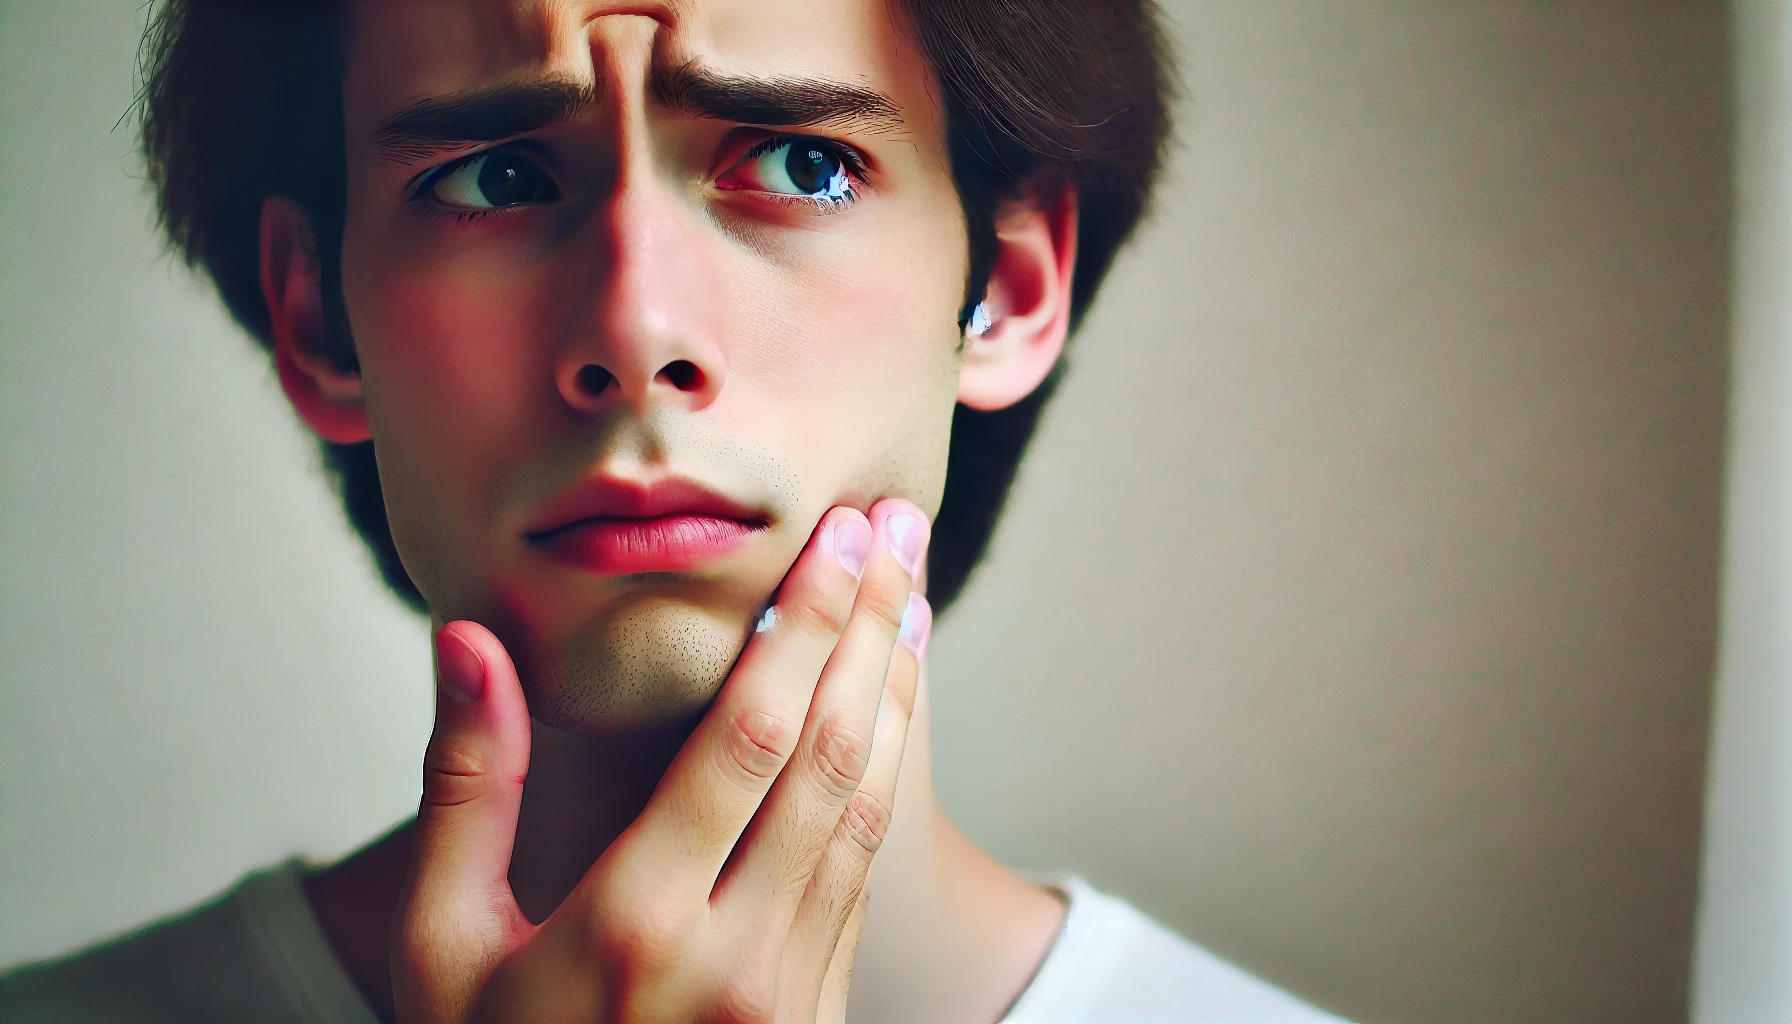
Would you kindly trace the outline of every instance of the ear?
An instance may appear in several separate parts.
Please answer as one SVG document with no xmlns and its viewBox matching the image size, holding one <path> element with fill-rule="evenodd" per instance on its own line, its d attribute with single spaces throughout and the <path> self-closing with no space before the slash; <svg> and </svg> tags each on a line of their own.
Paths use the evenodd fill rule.
<svg viewBox="0 0 1792 1024">
<path fill-rule="evenodd" d="M 322 295 L 321 273 L 316 239 L 305 213 L 290 199 L 276 195 L 265 200 L 261 212 L 259 245 L 261 290 L 270 315 L 271 338 L 276 368 L 282 387 L 298 415 L 317 435 L 330 442 L 349 444 L 370 439 L 359 373 L 341 368 L 331 353 Z"/>
<path fill-rule="evenodd" d="M 1077 207 L 1075 191 L 1066 185 L 1044 192 L 1028 189 L 1021 197 L 1003 201 L 996 218 L 997 250 L 985 299 L 991 324 L 983 334 L 967 334 L 958 387 L 958 403 L 982 411 L 994 411 L 1010 406 L 1035 391 L 1056 364 L 1067 340 L 1071 307 L 1071 287 L 1077 249 Z"/>
</svg>

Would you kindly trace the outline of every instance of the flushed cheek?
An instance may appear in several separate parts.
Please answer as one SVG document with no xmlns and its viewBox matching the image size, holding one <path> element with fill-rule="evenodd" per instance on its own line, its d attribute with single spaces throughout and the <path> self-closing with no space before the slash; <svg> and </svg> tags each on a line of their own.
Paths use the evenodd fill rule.
<svg viewBox="0 0 1792 1024">
<path fill-rule="evenodd" d="M 534 444 L 540 431 L 529 419 L 529 409 L 540 409 L 538 380 L 552 377 L 520 332 L 526 325 L 528 304 L 477 286 L 412 275 L 386 274 L 364 279 L 361 294 L 348 297 L 368 398 L 368 407 L 393 532 L 407 567 L 432 602 L 444 591 L 460 590 L 485 570 L 491 557 L 487 500 L 491 480 Z"/>
<path fill-rule="evenodd" d="M 522 421 L 525 412 L 552 390 L 552 354 L 541 341 L 544 335 L 540 297 L 527 277 L 507 272 L 503 261 L 443 260 L 406 261 L 364 268 L 349 295 L 350 311 L 370 388 L 376 388 L 390 428 L 403 429 L 418 423 L 433 434 L 480 447 L 482 440 L 507 435 L 501 424 Z"/>
<path fill-rule="evenodd" d="M 886 496 L 906 496 L 926 507 L 944 469 L 944 445 L 955 401 L 958 356 L 955 312 L 963 286 L 953 260 L 940 260 L 947 268 L 915 267 L 889 258 L 848 260 L 813 275 L 794 276 L 780 283 L 779 302 L 763 304 L 746 322 L 761 325 L 731 358 L 742 384 L 760 392 L 752 400 L 773 421 L 827 498 L 856 503 Z M 903 252 L 907 246 L 889 245 L 878 250 Z"/>
<path fill-rule="evenodd" d="M 861 306 L 850 316 L 791 325 L 789 330 L 742 347 L 733 379 L 745 416 L 761 420 L 757 429 L 775 436 L 801 467 L 815 518 L 836 502 L 866 507 L 881 497 L 907 497 L 928 509 L 938 502 L 954 400 L 956 373 L 952 328 L 896 315 L 880 320 Z"/>
<path fill-rule="evenodd" d="M 857 245 L 832 251 L 829 259 L 758 270 L 741 283 L 735 305 L 736 349 L 730 360 L 743 375 L 782 389 L 803 408 L 822 408 L 830 404 L 857 409 L 906 404 L 923 395 L 931 401 L 945 381 L 956 376 L 956 315 L 963 291 L 963 270 L 956 259 L 909 260 L 900 255 L 923 247 L 927 240 L 888 230 L 887 217 L 880 211 Z"/>
</svg>

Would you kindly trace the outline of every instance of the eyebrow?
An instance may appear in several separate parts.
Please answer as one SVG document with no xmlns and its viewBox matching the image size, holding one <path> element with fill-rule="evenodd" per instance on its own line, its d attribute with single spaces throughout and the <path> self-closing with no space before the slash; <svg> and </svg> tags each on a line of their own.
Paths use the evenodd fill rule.
<svg viewBox="0 0 1792 1024">
<path fill-rule="evenodd" d="M 673 67 L 657 66 L 652 73 L 651 89 L 655 103 L 684 116 L 781 127 L 824 127 L 880 133 L 899 132 L 905 125 L 898 106 L 888 96 L 870 89 L 822 79 L 793 77 L 759 78 L 719 74 L 693 60 Z M 372 135 L 376 159 L 391 166 L 418 163 L 441 152 L 522 135 L 573 118 L 595 101 L 592 86 L 553 78 L 495 85 L 416 101 L 383 119 Z"/>
<path fill-rule="evenodd" d="M 590 86 L 560 79 L 540 79 L 532 81 L 502 84 L 420 100 L 393 113 L 380 123 L 372 136 L 378 161 L 400 166 L 421 161 L 443 151 L 508 138 L 571 119 L 593 102 L 595 94 Z"/>
<path fill-rule="evenodd" d="M 881 92 L 824 79 L 792 77 L 760 78 L 720 74 L 694 60 L 673 67 L 655 66 L 652 77 L 653 98 L 664 108 L 686 116 L 779 127 L 820 127 L 886 133 L 900 131 L 905 125 L 898 105 Z"/>
</svg>

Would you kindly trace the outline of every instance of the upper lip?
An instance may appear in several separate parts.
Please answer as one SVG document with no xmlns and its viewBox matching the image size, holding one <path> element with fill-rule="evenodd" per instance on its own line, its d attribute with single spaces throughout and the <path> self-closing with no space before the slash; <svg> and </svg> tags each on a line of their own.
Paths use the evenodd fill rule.
<svg viewBox="0 0 1792 1024">
<path fill-rule="evenodd" d="M 650 519 L 683 514 L 725 518 L 763 524 L 768 519 L 764 513 L 683 477 L 670 477 L 648 482 L 633 481 L 610 477 L 592 477 L 581 482 L 552 502 L 525 532 L 531 540 L 541 539 L 584 521 L 601 518 Z"/>
</svg>

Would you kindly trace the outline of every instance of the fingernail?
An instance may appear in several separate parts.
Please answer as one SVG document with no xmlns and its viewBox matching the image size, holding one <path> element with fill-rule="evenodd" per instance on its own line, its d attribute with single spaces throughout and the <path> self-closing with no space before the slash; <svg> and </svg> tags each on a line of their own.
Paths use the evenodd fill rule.
<svg viewBox="0 0 1792 1024">
<path fill-rule="evenodd" d="M 911 592 L 901 623 L 898 640 L 918 657 L 924 657 L 931 632 L 932 616 L 930 605 L 921 594 Z"/>
<path fill-rule="evenodd" d="M 892 552 L 912 577 L 918 576 L 921 556 L 927 539 L 927 532 L 924 521 L 919 517 L 909 513 L 898 513 L 886 521 L 887 536 Z"/>
<path fill-rule="evenodd" d="M 485 666 L 481 657 L 466 641 L 450 630 L 445 628 L 437 633 L 436 649 L 440 686 L 450 698 L 461 703 L 471 703 L 479 698 L 483 690 Z"/>
<path fill-rule="evenodd" d="M 872 532 L 868 523 L 855 517 L 844 516 L 834 524 L 834 542 L 836 555 L 841 565 L 857 578 L 862 577 L 867 561 L 872 540 Z"/>
</svg>

